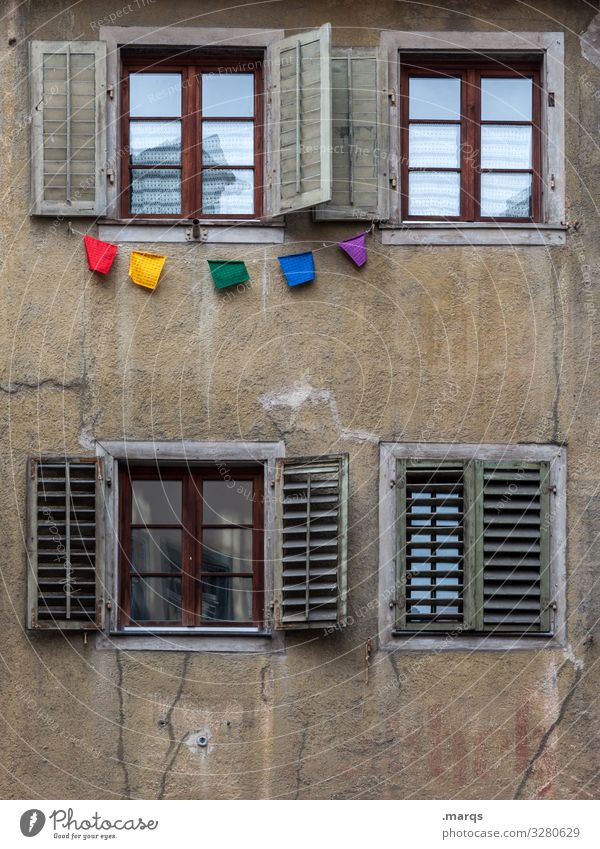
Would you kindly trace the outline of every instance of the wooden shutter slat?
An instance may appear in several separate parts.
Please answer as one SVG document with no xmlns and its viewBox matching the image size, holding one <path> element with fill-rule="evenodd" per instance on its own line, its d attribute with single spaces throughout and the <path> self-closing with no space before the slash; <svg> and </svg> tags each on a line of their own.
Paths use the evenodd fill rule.
<svg viewBox="0 0 600 849">
<path fill-rule="evenodd" d="M 28 559 L 29 563 L 28 598 L 28 627 L 37 629 L 82 630 L 98 627 L 101 623 L 102 611 L 97 553 L 97 525 L 96 516 L 99 496 L 97 480 L 98 465 L 95 459 L 66 458 L 60 461 L 34 460 L 30 464 Z"/>
<path fill-rule="evenodd" d="M 97 216 L 105 214 L 106 200 L 106 144 L 105 140 L 106 82 L 106 43 L 90 41 L 57 42 L 31 41 L 30 47 L 31 115 L 31 155 L 32 213 L 39 215 Z"/>
<path fill-rule="evenodd" d="M 278 462 L 276 479 L 278 514 L 277 520 L 280 556 L 276 565 L 275 598 L 275 628 L 307 628 L 328 627 L 333 623 L 341 622 L 346 606 L 348 455 L 330 457 L 283 460 Z M 325 511 L 322 503 L 330 505 Z"/>
</svg>

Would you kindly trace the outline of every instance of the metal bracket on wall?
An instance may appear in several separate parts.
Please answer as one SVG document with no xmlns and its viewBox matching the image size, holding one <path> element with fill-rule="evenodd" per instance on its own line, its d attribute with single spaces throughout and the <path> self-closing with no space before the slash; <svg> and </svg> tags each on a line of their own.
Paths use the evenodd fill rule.
<svg viewBox="0 0 600 849">
<path fill-rule="evenodd" d="M 208 239 L 208 228 L 200 226 L 200 219 L 193 219 L 191 227 L 186 229 L 185 233 L 186 241 L 195 241 L 206 242 Z"/>
</svg>

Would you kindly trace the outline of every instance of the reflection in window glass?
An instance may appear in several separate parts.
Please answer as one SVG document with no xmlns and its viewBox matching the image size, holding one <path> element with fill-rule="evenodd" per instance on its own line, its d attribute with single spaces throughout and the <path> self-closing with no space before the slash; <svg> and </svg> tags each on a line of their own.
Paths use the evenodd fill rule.
<svg viewBox="0 0 600 849">
<path fill-rule="evenodd" d="M 421 77 L 411 76 L 409 83 L 409 119 L 450 120 L 460 120 L 461 111 L 460 94 L 461 82 L 459 78 L 431 77 Z"/>
<path fill-rule="evenodd" d="M 211 621 L 248 622 L 252 621 L 252 578 L 218 576 L 205 576 L 202 580 L 202 615 L 204 620 Z"/>
<path fill-rule="evenodd" d="M 131 214 L 166 215 L 175 215 L 181 213 L 181 169 L 150 169 L 136 168 L 131 170 L 130 209 Z"/>
<path fill-rule="evenodd" d="M 181 117 L 181 74 L 174 73 L 132 72 L 129 76 L 129 113 L 131 117 Z"/>
<path fill-rule="evenodd" d="M 153 621 L 157 622 L 166 621 L 173 622 L 181 619 L 181 579 L 177 577 L 140 577 L 134 576 L 131 580 L 131 616 L 134 622 Z"/>
<path fill-rule="evenodd" d="M 204 214 L 227 215 L 249 215 L 254 213 L 254 172 L 250 170 L 209 169 L 202 171 L 202 206 Z"/>
<path fill-rule="evenodd" d="M 236 528 L 224 528 L 220 529 L 203 529 L 203 557 L 202 570 L 209 572 L 252 572 L 252 530 Z"/>
<path fill-rule="evenodd" d="M 252 524 L 253 510 L 253 482 L 249 480 L 236 480 L 218 481 L 204 480 L 202 494 L 203 500 L 203 523 L 208 524 L 222 524 L 226 523 L 239 524 Z"/>
<path fill-rule="evenodd" d="M 177 121 L 163 121 L 159 122 L 141 121 L 131 122 L 130 131 L 130 143 L 131 161 L 133 165 L 178 165 L 181 161 L 181 123 Z"/>
<path fill-rule="evenodd" d="M 254 78 L 252 74 L 218 73 L 213 74 L 203 73 L 202 78 L 202 112 L 204 118 L 223 117 L 252 117 L 254 113 Z"/>
<path fill-rule="evenodd" d="M 532 100 L 533 84 L 531 79 L 518 78 L 482 77 L 481 82 L 481 120 L 510 121 L 532 121 Z"/>
<path fill-rule="evenodd" d="M 177 524 L 181 522 L 182 499 L 182 481 L 160 480 L 133 480 L 132 485 L 132 524 Z"/>
<path fill-rule="evenodd" d="M 202 160 L 204 165 L 252 165 L 254 156 L 254 125 L 250 122 L 241 122 L 229 121 L 225 122 L 211 121 L 204 121 L 203 125 Z"/>
<path fill-rule="evenodd" d="M 132 551 L 131 560 L 133 569 L 138 572 L 174 572 L 181 570 L 182 546 L 182 532 L 178 529 L 152 529 L 132 528 Z"/>
<path fill-rule="evenodd" d="M 527 173 L 522 174 L 488 173 L 481 175 L 481 215 L 485 217 L 502 218 L 508 217 L 515 218 L 526 218 L 531 216 L 531 175 Z"/>
</svg>

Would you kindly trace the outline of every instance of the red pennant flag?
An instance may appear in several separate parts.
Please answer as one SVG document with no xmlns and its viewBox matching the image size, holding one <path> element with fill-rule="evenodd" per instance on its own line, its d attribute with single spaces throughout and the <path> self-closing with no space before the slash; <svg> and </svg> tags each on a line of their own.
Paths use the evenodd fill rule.
<svg viewBox="0 0 600 849">
<path fill-rule="evenodd" d="M 356 266 L 360 268 L 367 262 L 366 233 L 362 233 L 357 236 L 340 242 L 338 242 L 338 246 L 342 249 Z"/>
<path fill-rule="evenodd" d="M 116 245 L 99 240 L 86 235 L 83 237 L 86 252 L 89 270 L 104 274 L 108 273 L 112 265 L 118 249 Z"/>
</svg>

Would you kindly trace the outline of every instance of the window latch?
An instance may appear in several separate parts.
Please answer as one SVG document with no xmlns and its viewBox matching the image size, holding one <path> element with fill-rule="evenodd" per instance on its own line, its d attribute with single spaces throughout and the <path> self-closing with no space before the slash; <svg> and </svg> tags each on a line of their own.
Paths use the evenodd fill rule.
<svg viewBox="0 0 600 849">
<path fill-rule="evenodd" d="M 113 84 L 109 84 L 111 85 L 108 85 L 106 90 L 107 92 L 107 96 L 112 100 L 114 99 L 115 91 L 115 85 Z"/>
<path fill-rule="evenodd" d="M 390 105 L 395 106 L 396 104 L 396 93 L 395 89 L 389 89 L 388 92 L 388 96 L 390 103 Z"/>
<path fill-rule="evenodd" d="M 111 185 L 114 185 L 115 181 L 115 174 L 113 169 L 111 168 L 110 168 L 106 170 L 106 176 Z"/>
</svg>

